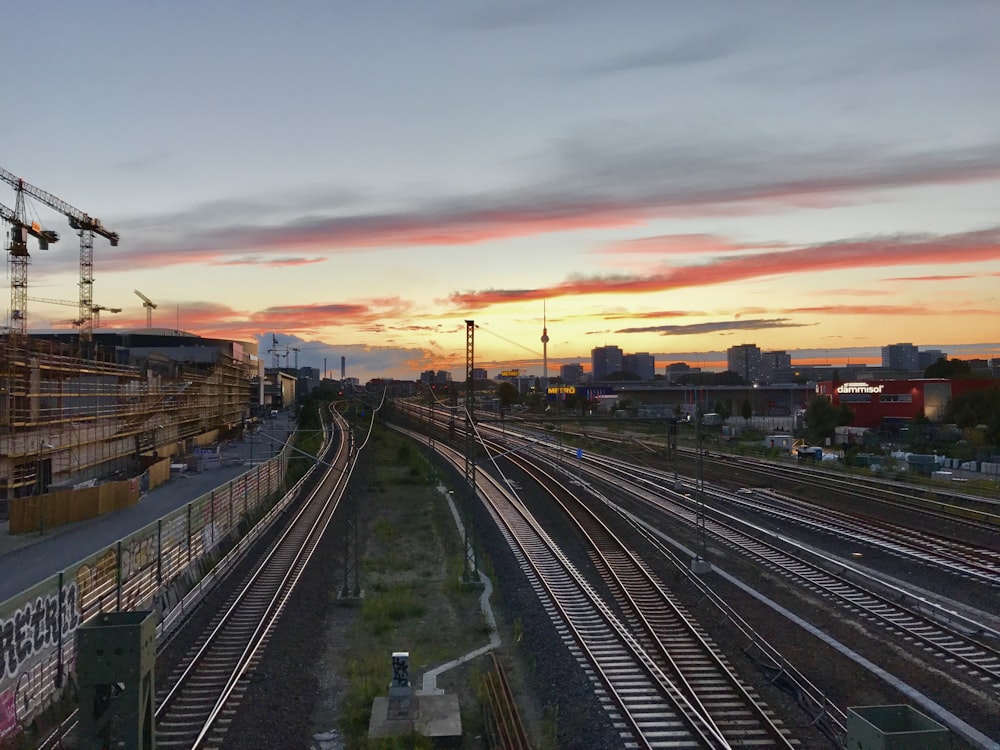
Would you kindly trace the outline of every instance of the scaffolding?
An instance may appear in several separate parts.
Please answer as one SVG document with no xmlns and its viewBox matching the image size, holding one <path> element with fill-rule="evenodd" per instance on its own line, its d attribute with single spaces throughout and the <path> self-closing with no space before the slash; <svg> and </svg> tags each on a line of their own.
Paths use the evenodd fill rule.
<svg viewBox="0 0 1000 750">
<path fill-rule="evenodd" d="M 3 398 L 0 402 L 0 499 L 43 493 L 52 486 L 67 487 L 84 482 L 138 475 L 142 456 L 161 457 L 186 454 L 197 441 L 240 425 L 247 408 L 250 381 L 253 376 L 250 366 L 214 347 L 197 347 L 201 356 L 169 355 L 170 349 L 146 353 L 126 363 L 116 361 L 123 351 L 95 349 L 85 356 L 65 342 L 6 337 L 0 350 Z"/>
</svg>

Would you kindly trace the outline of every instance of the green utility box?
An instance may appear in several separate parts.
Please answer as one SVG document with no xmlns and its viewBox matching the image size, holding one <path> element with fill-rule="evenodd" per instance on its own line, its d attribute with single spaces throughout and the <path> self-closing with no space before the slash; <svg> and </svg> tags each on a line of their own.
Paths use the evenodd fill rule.
<svg viewBox="0 0 1000 750">
<path fill-rule="evenodd" d="M 156 618 L 152 611 L 102 613 L 77 629 L 77 676 L 79 684 L 79 701 L 78 748 L 84 750 L 114 747 L 129 750 L 155 750 L 154 709 L 154 670 L 156 654 Z"/>
<path fill-rule="evenodd" d="M 949 732 L 947 728 L 908 705 L 884 705 L 847 708 L 847 750 L 950 750 Z"/>
</svg>

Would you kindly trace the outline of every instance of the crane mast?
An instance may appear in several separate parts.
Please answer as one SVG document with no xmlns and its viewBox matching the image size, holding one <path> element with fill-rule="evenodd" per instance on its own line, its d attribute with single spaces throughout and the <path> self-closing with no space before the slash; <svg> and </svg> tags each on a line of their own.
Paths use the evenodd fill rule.
<svg viewBox="0 0 1000 750">
<path fill-rule="evenodd" d="M 134 292 L 143 302 L 143 306 L 146 311 L 146 327 L 147 329 L 151 328 L 152 318 L 152 310 L 156 308 L 157 304 L 152 302 L 148 297 L 136 289 Z"/>
<path fill-rule="evenodd" d="M 11 312 L 10 335 L 14 338 L 22 339 L 26 332 L 27 274 L 29 255 L 27 244 L 27 236 L 33 236 L 38 240 L 40 249 L 45 250 L 49 244 L 58 241 L 58 234 L 48 230 L 43 230 L 36 224 L 28 222 L 22 194 L 18 191 L 14 210 L 0 203 L 0 217 L 11 226 L 9 253 L 9 267 L 11 282 Z"/>
<path fill-rule="evenodd" d="M 7 170 L 0 168 L 0 179 L 12 186 L 16 190 L 18 203 L 23 207 L 24 196 L 30 197 L 61 213 L 67 217 L 70 227 L 78 232 L 80 239 L 80 283 L 79 312 L 81 341 L 91 341 L 93 333 L 93 237 L 97 234 L 109 240 L 112 247 L 117 246 L 119 241 L 118 233 L 105 228 L 100 220 L 81 211 L 51 193 L 31 185 Z M 18 311 L 20 319 L 16 327 L 22 336 L 26 331 L 25 306 L 15 307 L 14 300 L 16 295 L 21 303 L 26 302 L 27 282 L 27 256 L 25 251 L 24 261 L 14 262 L 15 252 L 11 249 L 12 319 Z M 24 291 L 15 291 L 16 286 Z M 14 270 L 19 274 L 15 279 Z M 12 331 L 16 328 L 12 322 Z"/>
</svg>

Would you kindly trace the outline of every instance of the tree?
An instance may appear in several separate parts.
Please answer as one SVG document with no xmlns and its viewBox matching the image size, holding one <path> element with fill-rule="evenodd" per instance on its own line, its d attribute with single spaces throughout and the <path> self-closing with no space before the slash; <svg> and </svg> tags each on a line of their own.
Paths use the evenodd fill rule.
<svg viewBox="0 0 1000 750">
<path fill-rule="evenodd" d="M 944 415 L 945 421 L 953 423 L 964 429 L 973 428 L 981 424 L 986 426 L 986 441 L 993 444 L 1000 444 L 1000 387 L 994 386 L 989 388 L 971 391 L 953 397 L 948 403 Z"/>
<path fill-rule="evenodd" d="M 949 360 L 945 357 L 941 357 L 934 363 L 927 368 L 924 373 L 924 377 L 929 378 L 960 378 L 972 376 L 971 367 L 969 362 L 958 359 L 953 359 Z"/>
<path fill-rule="evenodd" d="M 512 384 L 508 382 L 502 382 L 497 385 L 496 394 L 500 402 L 501 408 L 506 409 L 519 400 L 519 394 L 517 388 Z"/>
<path fill-rule="evenodd" d="M 751 405 L 748 399 L 745 399 L 741 406 L 741 415 L 744 419 L 746 424 L 749 425 L 750 420 L 753 414 L 753 410 Z"/>
<path fill-rule="evenodd" d="M 809 442 L 814 444 L 822 442 L 826 438 L 834 436 L 836 427 L 842 416 L 841 411 L 834 407 L 831 399 L 826 396 L 815 396 L 809 403 L 806 409 L 805 418 L 806 429 Z"/>
</svg>

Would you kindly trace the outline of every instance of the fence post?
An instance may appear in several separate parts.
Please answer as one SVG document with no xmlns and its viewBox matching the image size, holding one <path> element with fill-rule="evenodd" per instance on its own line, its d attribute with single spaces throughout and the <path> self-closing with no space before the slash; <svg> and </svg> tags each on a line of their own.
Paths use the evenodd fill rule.
<svg viewBox="0 0 1000 750">
<path fill-rule="evenodd" d="M 61 570 L 58 576 L 58 591 L 57 595 L 58 609 L 58 622 L 56 638 L 57 640 L 57 664 L 55 680 L 55 688 L 61 688 L 63 679 L 63 639 L 64 599 L 63 588 L 64 574 Z"/>
<path fill-rule="evenodd" d="M 158 585 L 162 584 L 162 518 L 157 520 L 157 557 L 156 580 Z"/>
<path fill-rule="evenodd" d="M 191 532 L 192 528 L 191 523 L 191 513 L 192 503 L 187 503 L 187 521 L 186 536 L 187 558 L 187 565 L 191 566 Z"/>
<path fill-rule="evenodd" d="M 122 549 L 122 544 L 120 540 L 117 543 L 116 577 L 116 611 L 121 611 L 122 579 L 122 557 L 121 553 Z"/>
</svg>

